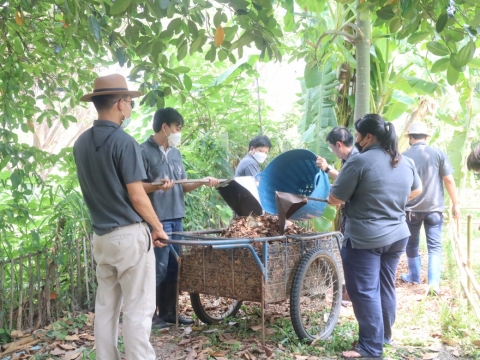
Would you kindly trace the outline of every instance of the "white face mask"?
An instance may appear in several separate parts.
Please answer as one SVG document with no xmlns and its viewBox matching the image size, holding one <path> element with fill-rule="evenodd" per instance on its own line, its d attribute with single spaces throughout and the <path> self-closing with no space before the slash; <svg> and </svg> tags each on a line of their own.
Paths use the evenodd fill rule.
<svg viewBox="0 0 480 360">
<path fill-rule="evenodd" d="M 181 132 L 177 132 L 175 133 L 171 133 L 168 137 L 167 135 L 168 145 L 171 147 L 177 147 L 180 145 L 181 141 Z"/>
<path fill-rule="evenodd" d="M 257 162 L 261 164 L 262 163 L 266 160 L 267 156 L 267 154 L 262 152 L 259 152 L 255 151 L 253 155 L 253 156 Z"/>
</svg>

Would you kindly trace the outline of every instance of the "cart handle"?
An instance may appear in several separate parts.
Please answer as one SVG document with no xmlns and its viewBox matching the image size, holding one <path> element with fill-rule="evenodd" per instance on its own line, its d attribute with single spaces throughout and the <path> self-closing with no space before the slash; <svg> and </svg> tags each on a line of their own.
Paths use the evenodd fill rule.
<svg viewBox="0 0 480 360">
<path fill-rule="evenodd" d="M 286 240 L 286 237 L 282 236 L 283 237 L 273 238 L 249 239 L 235 239 L 203 240 L 196 240 L 174 239 L 160 240 L 162 243 L 176 245 L 206 246 L 225 245 L 247 245 L 251 243 L 264 243 L 269 241 L 282 240 Z"/>
</svg>

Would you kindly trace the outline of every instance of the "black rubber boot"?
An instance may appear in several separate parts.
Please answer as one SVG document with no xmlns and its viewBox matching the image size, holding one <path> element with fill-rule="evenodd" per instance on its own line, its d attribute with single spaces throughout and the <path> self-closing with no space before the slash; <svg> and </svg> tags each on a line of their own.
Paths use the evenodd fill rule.
<svg viewBox="0 0 480 360">
<path fill-rule="evenodd" d="M 176 324 L 175 316 L 176 294 L 176 282 L 170 282 L 163 284 L 166 288 L 162 288 L 163 294 L 161 295 L 163 307 L 160 307 L 159 316 L 164 319 L 167 323 Z M 179 315 L 178 318 L 178 323 L 182 325 L 191 325 L 195 322 L 191 319 L 187 319 Z"/>
<path fill-rule="evenodd" d="M 164 319 L 158 315 L 157 314 L 157 310 L 159 313 L 159 309 L 163 308 L 166 306 L 164 304 L 164 300 L 160 294 L 165 293 L 165 284 L 161 283 L 156 289 L 156 304 L 157 308 L 152 319 L 152 329 L 160 329 L 167 328 L 171 325 L 168 325 Z"/>
</svg>

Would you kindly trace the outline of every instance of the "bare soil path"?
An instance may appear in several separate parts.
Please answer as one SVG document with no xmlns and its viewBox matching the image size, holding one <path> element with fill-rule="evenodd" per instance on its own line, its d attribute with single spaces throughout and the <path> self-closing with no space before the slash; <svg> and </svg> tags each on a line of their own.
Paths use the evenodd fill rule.
<svg viewBox="0 0 480 360">
<path fill-rule="evenodd" d="M 256 304 L 249 304 L 245 312 L 239 312 L 239 320 L 218 326 L 197 325 L 190 328 L 171 329 L 164 332 L 156 333 L 151 337 L 159 359 L 217 359 L 222 360 L 227 358 L 240 359 L 259 359 L 268 358 L 306 360 L 340 358 L 340 350 L 335 354 L 321 354 L 325 345 L 315 344 L 311 347 L 291 346 L 286 346 L 282 337 L 278 335 L 278 324 L 280 319 L 288 319 L 288 304 L 269 307 L 266 313 L 267 335 L 267 348 L 272 351 L 271 355 L 260 346 L 261 335 L 258 316 L 252 315 L 251 307 L 255 308 Z M 400 274 L 408 272 L 408 268 L 405 255 L 403 255 L 398 269 L 396 282 L 398 299 L 396 324 L 394 330 L 393 346 L 386 348 L 386 359 L 426 360 L 431 359 L 472 359 L 477 357 L 463 353 L 462 348 L 456 339 L 449 338 L 444 328 L 445 318 L 455 314 L 448 314 L 459 295 L 452 290 L 446 281 L 442 282 L 441 297 L 428 296 L 426 265 L 422 269 L 422 285 L 407 284 L 400 280 Z M 337 327 L 355 324 L 355 319 L 351 305 L 343 308 Z M 193 313 L 187 295 L 182 295 L 180 305 L 182 313 L 192 317 Z M 317 348 L 316 354 L 307 354 L 312 348 Z M 351 339 L 355 338 L 355 330 L 350 330 Z M 427 264 L 427 257 L 423 254 L 423 264 Z M 289 320 L 284 320 L 279 323 L 283 324 Z M 471 331 L 465 328 L 465 332 Z"/>
</svg>

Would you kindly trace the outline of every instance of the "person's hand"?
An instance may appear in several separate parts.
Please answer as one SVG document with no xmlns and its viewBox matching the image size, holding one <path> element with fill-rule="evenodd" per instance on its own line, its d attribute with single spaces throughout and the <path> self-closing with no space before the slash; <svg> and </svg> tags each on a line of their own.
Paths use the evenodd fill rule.
<svg viewBox="0 0 480 360">
<path fill-rule="evenodd" d="M 460 210 L 459 205 L 454 205 L 452 208 L 452 215 L 454 219 L 458 218 L 460 215 Z"/>
<path fill-rule="evenodd" d="M 165 240 L 169 238 L 168 236 L 163 229 L 154 229 L 152 232 L 152 238 L 153 244 L 155 247 L 159 247 L 159 248 L 167 246 L 168 245 L 162 242 L 161 241 L 161 240 Z"/>
<path fill-rule="evenodd" d="M 215 178 L 211 177 L 205 177 L 204 180 L 208 180 L 209 181 L 206 185 L 210 187 L 211 187 L 215 186 L 219 184 L 219 180 Z"/>
<path fill-rule="evenodd" d="M 173 180 L 163 179 L 161 180 L 164 181 L 163 185 L 159 185 L 157 186 L 158 190 L 162 190 L 167 191 L 165 190 L 170 190 L 175 184 Z"/>
<path fill-rule="evenodd" d="M 328 166 L 328 162 L 322 157 L 317 155 L 316 164 L 322 171 L 324 171 L 326 170 Z"/>
</svg>

